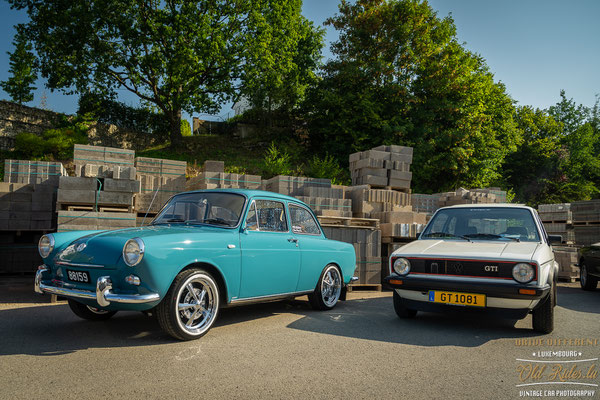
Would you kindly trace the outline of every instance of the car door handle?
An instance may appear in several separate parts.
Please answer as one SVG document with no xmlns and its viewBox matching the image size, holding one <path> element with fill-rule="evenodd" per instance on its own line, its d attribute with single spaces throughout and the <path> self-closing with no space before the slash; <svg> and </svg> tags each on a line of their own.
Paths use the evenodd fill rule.
<svg viewBox="0 0 600 400">
<path fill-rule="evenodd" d="M 293 243 L 297 244 L 295 245 L 298 246 L 298 239 L 294 238 L 288 238 L 288 242 Z"/>
</svg>

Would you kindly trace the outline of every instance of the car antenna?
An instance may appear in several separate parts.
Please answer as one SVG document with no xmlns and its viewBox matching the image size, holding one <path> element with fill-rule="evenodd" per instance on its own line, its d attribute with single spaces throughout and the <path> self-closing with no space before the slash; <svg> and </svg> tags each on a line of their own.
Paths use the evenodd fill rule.
<svg viewBox="0 0 600 400">
<path fill-rule="evenodd" d="M 159 190 L 158 186 L 157 189 L 155 191 L 152 199 L 150 205 L 149 205 L 147 210 L 142 221 L 141 226 L 143 226 L 146 218 L 153 204 L 157 194 Z"/>
</svg>

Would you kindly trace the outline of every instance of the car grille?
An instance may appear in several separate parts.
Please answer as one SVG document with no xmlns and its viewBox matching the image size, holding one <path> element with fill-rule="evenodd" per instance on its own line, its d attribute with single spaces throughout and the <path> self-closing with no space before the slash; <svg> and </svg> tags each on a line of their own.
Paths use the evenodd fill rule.
<svg viewBox="0 0 600 400">
<path fill-rule="evenodd" d="M 421 274 L 451 276 L 477 277 L 484 278 L 509 279 L 512 280 L 512 269 L 519 261 L 464 260 L 458 259 L 436 259 L 414 258 L 409 258 L 411 265 L 411 274 Z"/>
</svg>

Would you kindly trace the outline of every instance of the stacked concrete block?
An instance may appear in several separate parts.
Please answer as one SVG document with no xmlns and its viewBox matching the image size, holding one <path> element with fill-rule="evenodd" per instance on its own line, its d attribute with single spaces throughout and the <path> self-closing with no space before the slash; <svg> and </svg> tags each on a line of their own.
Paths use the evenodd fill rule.
<svg viewBox="0 0 600 400">
<path fill-rule="evenodd" d="M 438 204 L 440 195 L 438 194 L 421 194 L 411 193 L 411 203 L 414 211 L 417 212 L 424 213 L 430 216 L 439 208 Z"/>
<path fill-rule="evenodd" d="M 136 213 L 143 216 L 147 214 L 152 218 L 155 214 L 159 212 L 166 202 L 176 193 L 162 191 L 158 191 L 143 193 L 136 194 L 134 199 L 135 203 L 134 208 Z"/>
<path fill-rule="evenodd" d="M 460 188 L 454 192 L 441 193 L 438 202 L 439 207 L 443 207 L 461 204 L 481 204 L 500 203 L 499 198 L 493 193 L 486 192 L 481 189 L 471 190 Z"/>
<path fill-rule="evenodd" d="M 229 173 L 205 171 L 187 181 L 186 188 L 188 190 L 227 188 L 256 189 L 261 189 L 262 185 L 262 178 L 256 175 L 252 175 Z"/>
<path fill-rule="evenodd" d="M 573 247 L 560 246 L 560 247 L 555 246 L 553 247 L 555 259 L 559 265 L 559 278 L 566 280 L 573 281 L 578 278 L 579 272 L 579 268 L 577 267 L 578 259 L 578 255 L 577 248 Z"/>
<path fill-rule="evenodd" d="M 390 242 L 389 238 L 394 238 L 407 239 L 416 238 L 426 224 L 427 215 L 423 213 L 419 213 L 410 211 L 391 211 L 371 214 L 373 217 L 379 219 L 381 223 L 380 225 L 382 233 L 382 237 L 387 238 Z"/>
<path fill-rule="evenodd" d="M 173 195 L 186 190 L 186 175 L 187 163 L 184 161 L 180 161 L 141 157 L 136 157 L 135 162 L 137 179 L 141 182 L 140 193 L 135 195 L 134 204 L 134 208 L 137 213 L 154 213 L 158 212 L 169 198 Z"/>
<path fill-rule="evenodd" d="M 314 211 L 316 215 L 335 217 L 352 217 L 352 200 L 348 199 L 318 197 L 296 196 L 297 199 L 305 203 Z"/>
<path fill-rule="evenodd" d="M 354 275 L 359 277 L 357 284 L 368 285 L 380 285 L 382 278 L 381 238 L 381 233 L 379 229 L 354 227 L 336 227 L 326 226 L 322 228 L 327 238 L 353 244 L 356 254 L 356 262 L 357 268 Z"/>
<path fill-rule="evenodd" d="M 56 226 L 53 209 L 56 197 L 56 190 L 54 186 L 46 184 L 24 184 L 0 182 L 0 230 L 24 231 L 35 230 L 45 231 L 51 230 Z"/>
<path fill-rule="evenodd" d="M 506 203 L 507 201 L 507 192 L 497 187 L 489 187 L 491 188 L 477 189 L 471 189 L 470 191 L 472 192 L 486 194 L 495 196 L 495 202 L 498 203 Z"/>
<path fill-rule="evenodd" d="M 134 194 L 139 192 L 140 188 L 140 182 L 133 180 L 123 180 L 107 178 L 102 179 L 98 178 L 78 177 L 60 177 L 57 199 L 57 210 L 67 210 L 75 206 L 89 207 L 89 210 L 105 207 L 121 208 L 127 211 L 132 211 Z"/>
<path fill-rule="evenodd" d="M 224 161 L 208 160 L 206 160 L 203 165 L 202 171 L 207 172 L 218 172 L 223 173 L 225 172 L 224 167 Z"/>
<path fill-rule="evenodd" d="M 410 166 L 412 162 L 413 150 L 411 147 L 396 146 L 380 146 L 370 150 L 351 154 L 349 158 L 351 175 L 353 185 L 369 185 L 373 187 L 387 187 L 393 189 L 409 192 L 412 178 L 412 172 L 410 172 Z"/>
<path fill-rule="evenodd" d="M 6 159 L 4 169 L 4 182 L 10 183 L 33 184 L 45 184 L 57 187 L 59 178 L 58 177 L 68 175 L 62 163 L 58 162 L 33 161 L 25 160 L 12 160 Z"/>
<path fill-rule="evenodd" d="M 286 195 L 295 196 L 300 196 L 304 195 L 304 191 L 306 187 L 327 188 L 331 188 L 331 180 L 329 179 L 311 178 L 279 175 L 267 180 L 264 184 L 264 189 L 270 191 Z"/>
<path fill-rule="evenodd" d="M 369 185 L 351 186 L 346 192 L 346 197 L 352 200 L 352 210 L 355 217 L 364 218 L 370 218 L 373 213 L 389 212 L 396 211 L 412 211 L 410 204 L 411 199 L 410 194 L 398 191 L 383 189 L 371 189 Z"/>
<path fill-rule="evenodd" d="M 600 200 L 592 200 L 588 201 L 579 201 L 571 203 L 571 209 L 575 235 L 575 240 L 577 245 L 587 246 L 600 241 Z"/>
<path fill-rule="evenodd" d="M 110 212 L 78 211 L 58 211 L 58 232 L 80 230 L 108 230 L 128 228 L 132 228 L 136 227 L 136 213 Z"/>
<path fill-rule="evenodd" d="M 548 234 L 553 235 L 561 235 L 563 242 L 573 244 L 575 241 L 575 232 L 572 223 L 572 215 L 570 203 L 562 203 L 560 204 L 541 204 L 538 208 L 538 213 Z"/>
<path fill-rule="evenodd" d="M 74 144 L 74 153 L 75 176 L 80 177 L 107 178 L 114 178 L 114 172 L 120 167 L 134 167 L 134 162 L 135 152 L 132 150 L 99 146 L 95 146 Z"/>
</svg>

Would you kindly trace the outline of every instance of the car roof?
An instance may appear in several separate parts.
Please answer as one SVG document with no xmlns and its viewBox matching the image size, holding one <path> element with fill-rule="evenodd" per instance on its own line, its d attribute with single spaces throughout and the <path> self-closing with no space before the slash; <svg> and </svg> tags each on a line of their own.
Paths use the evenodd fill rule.
<svg viewBox="0 0 600 400">
<path fill-rule="evenodd" d="M 279 199 L 298 202 L 304 204 L 303 202 L 291 196 L 281 194 L 274 192 L 261 190 L 249 189 L 239 189 L 222 188 L 218 189 L 208 189 L 196 190 L 179 193 L 179 194 L 186 193 L 206 193 L 211 192 L 232 193 L 239 194 L 249 197 L 247 198 L 260 197 L 271 197 Z"/>
<path fill-rule="evenodd" d="M 441 209 L 462 208 L 522 208 L 526 209 L 533 210 L 532 208 L 523 204 L 505 203 L 481 203 L 477 204 L 461 204 L 443 207 L 439 208 Z"/>
</svg>

